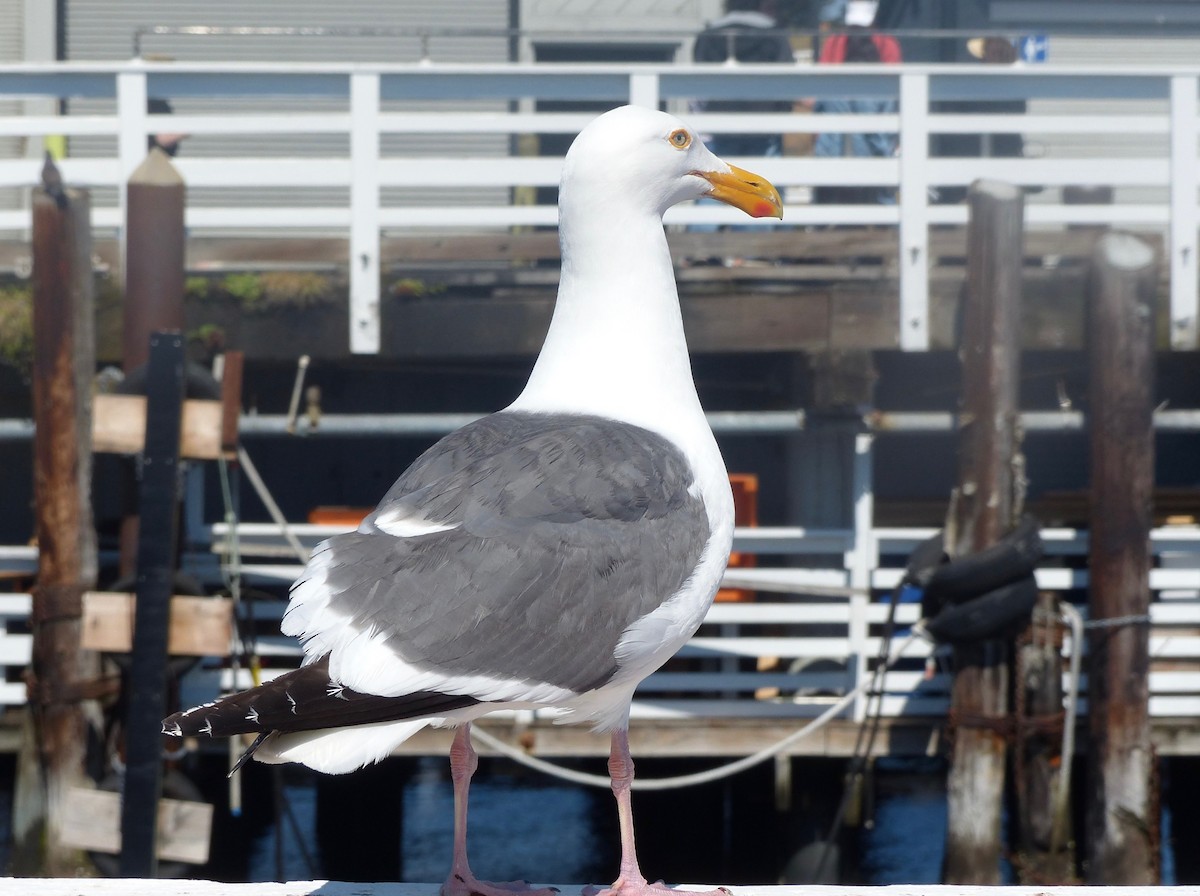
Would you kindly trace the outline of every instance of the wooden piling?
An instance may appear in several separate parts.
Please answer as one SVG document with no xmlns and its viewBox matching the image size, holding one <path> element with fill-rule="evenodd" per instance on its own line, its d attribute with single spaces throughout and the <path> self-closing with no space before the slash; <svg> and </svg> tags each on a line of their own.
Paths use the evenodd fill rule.
<svg viewBox="0 0 1200 896">
<path fill-rule="evenodd" d="M 34 365 L 33 369 L 35 525 L 39 550 L 38 571 L 32 606 L 32 658 L 27 680 L 35 749 L 22 752 L 14 813 L 14 869 L 17 873 L 75 876 L 88 870 L 87 860 L 78 850 L 64 845 L 61 839 L 68 789 L 83 782 L 88 728 L 83 705 L 99 669 L 97 655 L 80 647 L 82 594 L 96 585 L 97 552 L 91 507 L 90 387 L 95 365 L 89 194 L 48 182 L 55 190 L 36 189 L 32 201 Z"/>
<path fill-rule="evenodd" d="M 1054 592 L 1041 592 L 1028 629 L 1018 646 L 1014 692 L 1016 700 L 1016 739 L 1013 760 L 1016 837 L 1013 864 L 1021 884 L 1065 884 L 1077 881 L 1069 793 L 1061 789 L 1071 776 L 1062 777 L 1073 757 L 1063 755 L 1064 693 L 1060 608 Z"/>
<path fill-rule="evenodd" d="M 185 238 L 184 215 L 186 192 L 184 181 L 166 154 L 154 147 L 130 177 L 127 186 L 127 233 L 124 265 L 125 285 L 123 333 L 123 362 L 126 372 L 147 363 L 149 338 L 153 332 L 184 329 L 183 301 L 185 273 Z"/>
<path fill-rule="evenodd" d="M 1089 630 L 1089 722 L 1091 750 L 1090 788 L 1087 817 L 1088 883 L 1138 885 L 1157 884 L 1158 823 L 1148 705 L 1149 637 L 1149 537 L 1154 474 L 1153 393 L 1154 302 L 1157 274 L 1153 250 L 1130 234 L 1111 233 L 1098 240 L 1092 260 L 1088 291 L 1090 388 L 1088 413 L 1091 453 L 1090 550 L 1090 621 L 1117 620 L 1113 625 Z"/>
<path fill-rule="evenodd" d="M 185 182 L 165 152 L 155 146 L 131 175 L 127 185 L 126 238 L 124 264 L 124 300 L 122 347 L 123 368 L 127 373 L 147 363 L 149 339 L 152 333 L 160 331 L 183 331 L 185 325 L 183 308 L 186 235 L 184 217 L 186 198 Z M 138 517 L 130 516 L 122 520 L 120 535 L 120 578 L 133 576 L 138 537 Z"/>
<path fill-rule="evenodd" d="M 963 371 L 963 395 L 960 415 L 959 482 L 947 522 L 947 543 L 956 557 L 993 545 L 1012 526 L 1019 501 L 1013 463 L 1019 455 L 1017 404 L 1022 247 L 1023 196 L 1017 187 L 993 181 L 976 181 L 969 189 L 968 264 L 960 354 Z M 1000 883 L 1001 809 L 1005 776 L 1009 646 L 998 640 L 955 648 L 951 714 L 954 742 L 948 779 L 948 825 L 943 874 L 946 883 L 983 885 Z"/>
</svg>

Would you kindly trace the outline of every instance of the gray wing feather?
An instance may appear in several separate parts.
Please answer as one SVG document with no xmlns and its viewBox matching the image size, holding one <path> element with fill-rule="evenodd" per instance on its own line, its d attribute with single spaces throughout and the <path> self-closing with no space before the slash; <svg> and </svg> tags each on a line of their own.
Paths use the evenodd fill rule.
<svg viewBox="0 0 1200 896">
<path fill-rule="evenodd" d="M 617 671 L 613 651 L 626 628 L 679 590 L 695 568 L 710 534 L 701 499 L 691 494 L 692 472 L 680 451 L 663 437 L 641 428 L 599 417 L 502 413 L 485 418 L 448 436 L 419 458 L 397 482 L 358 532 L 338 536 L 325 543 L 331 562 L 327 580 L 331 608 L 358 629 L 388 632 L 388 647 L 409 664 L 450 674 L 479 674 L 546 682 L 580 692 L 602 685 Z M 453 529 L 400 539 L 377 529 L 371 520 L 399 506 L 427 520 L 456 525 Z"/>
</svg>

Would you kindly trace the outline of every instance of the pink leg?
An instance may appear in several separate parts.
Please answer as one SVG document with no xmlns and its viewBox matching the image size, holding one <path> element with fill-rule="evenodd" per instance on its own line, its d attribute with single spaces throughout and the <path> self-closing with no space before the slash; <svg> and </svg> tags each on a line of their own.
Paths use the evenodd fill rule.
<svg viewBox="0 0 1200 896">
<path fill-rule="evenodd" d="M 454 834 L 452 868 L 441 889 L 442 896 L 513 896 L 518 893 L 527 896 L 551 896 L 559 891 L 552 888 L 536 889 L 522 881 L 495 883 L 478 880 L 471 871 L 468 863 L 466 838 L 469 788 L 471 779 L 477 768 L 478 759 L 470 740 L 470 723 L 457 729 L 450 753 L 451 774 L 454 792 Z"/>
<path fill-rule="evenodd" d="M 627 729 L 621 728 L 612 733 L 609 769 L 613 791 L 617 804 L 621 846 L 620 872 L 618 878 L 610 888 L 600 891 L 585 887 L 584 896 L 673 896 L 679 896 L 680 891 L 676 891 L 661 882 L 650 884 L 642 874 L 637 860 L 630 794 L 634 775 L 634 766 L 629 749 Z M 698 896 L 729 896 L 730 891 L 723 887 Z"/>
</svg>

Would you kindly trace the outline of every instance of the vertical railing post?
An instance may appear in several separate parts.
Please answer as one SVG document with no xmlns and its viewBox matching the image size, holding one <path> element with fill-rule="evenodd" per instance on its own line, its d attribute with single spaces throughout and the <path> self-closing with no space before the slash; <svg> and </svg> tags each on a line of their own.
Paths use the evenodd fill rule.
<svg viewBox="0 0 1200 896">
<path fill-rule="evenodd" d="M 629 86 L 629 104 L 658 110 L 660 101 L 659 78 L 657 72 L 649 72 L 635 71 L 630 73 Z"/>
<path fill-rule="evenodd" d="M 929 348 L 928 212 L 927 207 L 928 184 L 929 104 L 929 76 L 924 73 L 907 72 L 900 75 L 900 190 L 899 259 L 900 281 L 899 316 L 900 325 L 899 344 L 903 350 L 918 351 Z"/>
<path fill-rule="evenodd" d="M 852 481 L 853 495 L 853 544 L 849 567 L 851 587 L 859 590 L 849 598 L 849 637 L 853 666 L 850 687 L 857 687 L 869 672 L 867 668 L 869 626 L 866 615 L 871 601 L 869 593 L 873 570 L 878 566 L 878 550 L 873 528 L 872 454 L 873 436 L 868 431 L 855 434 Z M 859 695 L 852 707 L 854 721 L 862 722 L 865 718 L 869 695 Z"/>
<path fill-rule="evenodd" d="M 1198 184 L 1197 161 L 1198 88 L 1196 75 L 1173 75 L 1170 80 L 1170 338 L 1170 348 L 1183 350 L 1196 348 L 1198 335 L 1197 254 L 1200 249 L 1200 217 L 1197 212 L 1197 192 Z"/>
<path fill-rule="evenodd" d="M 350 151 L 351 159 L 349 261 L 349 289 L 350 351 L 356 354 L 372 354 L 380 351 L 380 245 L 380 140 L 379 123 L 380 101 L 380 74 L 373 72 L 355 72 L 350 75 Z"/>
<path fill-rule="evenodd" d="M 126 235 L 124 224 L 127 219 L 127 181 L 147 156 L 147 124 L 148 96 L 146 72 L 124 70 L 116 75 L 117 116 L 118 131 L 117 152 L 119 169 L 118 178 L 119 221 L 123 223 L 120 234 L 120 257 L 124 260 Z"/>
</svg>

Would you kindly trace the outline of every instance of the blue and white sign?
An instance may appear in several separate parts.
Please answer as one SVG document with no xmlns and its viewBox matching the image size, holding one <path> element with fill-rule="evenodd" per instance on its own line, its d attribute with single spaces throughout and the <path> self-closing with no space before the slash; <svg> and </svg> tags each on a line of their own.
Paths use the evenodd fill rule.
<svg viewBox="0 0 1200 896">
<path fill-rule="evenodd" d="M 1024 63 L 1043 63 L 1047 61 L 1048 53 L 1048 36 L 1044 34 L 1022 36 L 1019 40 L 1017 48 L 1019 57 Z"/>
</svg>

